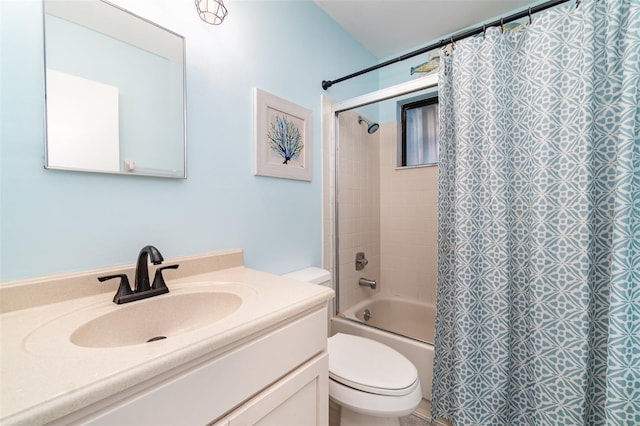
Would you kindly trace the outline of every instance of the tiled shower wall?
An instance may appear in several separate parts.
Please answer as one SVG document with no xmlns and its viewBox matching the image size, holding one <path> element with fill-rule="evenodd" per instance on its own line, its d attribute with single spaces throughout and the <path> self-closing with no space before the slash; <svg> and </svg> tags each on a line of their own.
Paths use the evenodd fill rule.
<svg viewBox="0 0 640 426">
<path fill-rule="evenodd" d="M 383 123 L 377 133 L 371 135 L 366 132 L 366 126 L 357 122 L 358 112 L 348 111 L 339 114 L 339 147 L 340 163 L 338 179 L 339 195 L 340 305 L 343 310 L 377 293 L 435 304 L 437 268 L 437 167 L 396 168 L 397 133 L 397 122 Z M 333 257 L 334 207 L 330 195 L 334 189 L 334 182 L 330 179 L 334 164 L 334 150 L 326 142 L 323 149 L 324 221 L 324 267 L 333 270 Z M 359 251 L 364 251 L 370 263 L 363 271 L 355 271 L 355 254 Z M 357 285 L 360 277 L 378 280 L 379 288 L 374 291 Z M 331 130 L 327 125 L 323 130 L 327 136 Z M 324 117 L 326 124 L 333 117 Z"/>
<path fill-rule="evenodd" d="M 385 296 L 395 296 L 435 305 L 437 274 L 437 188 L 438 170 L 437 166 L 425 166 L 406 168 L 397 168 L 396 164 L 397 140 L 398 134 L 396 122 L 388 122 L 381 125 L 380 132 L 380 194 L 381 272 L 380 289 Z"/>
<path fill-rule="evenodd" d="M 339 259 L 340 307 L 345 308 L 369 297 L 379 290 L 358 286 L 359 277 L 380 281 L 380 213 L 379 132 L 368 135 L 366 124 L 358 124 L 358 112 L 348 111 L 339 114 L 339 152 L 338 195 L 339 211 L 338 215 L 339 233 Z M 355 256 L 357 252 L 364 252 L 369 263 L 362 271 L 355 271 Z"/>
</svg>

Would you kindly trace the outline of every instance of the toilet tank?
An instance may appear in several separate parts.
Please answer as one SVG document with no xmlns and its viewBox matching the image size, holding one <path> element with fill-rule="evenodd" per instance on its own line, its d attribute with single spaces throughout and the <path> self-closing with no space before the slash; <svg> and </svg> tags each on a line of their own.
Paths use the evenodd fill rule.
<svg viewBox="0 0 640 426">
<path fill-rule="evenodd" d="M 292 272 L 284 275 L 285 277 L 295 279 L 297 280 L 314 284 L 317 284 L 331 288 L 331 275 L 329 271 L 320 268 L 314 267 L 309 267 L 304 269 Z"/>
<path fill-rule="evenodd" d="M 331 274 L 329 271 L 316 267 L 309 267 L 304 269 L 285 274 L 282 276 L 289 278 L 313 284 L 321 285 L 332 289 L 331 280 Z M 328 309 L 327 328 L 329 331 L 331 317 L 332 317 L 335 311 L 333 298 L 328 303 Z"/>
</svg>

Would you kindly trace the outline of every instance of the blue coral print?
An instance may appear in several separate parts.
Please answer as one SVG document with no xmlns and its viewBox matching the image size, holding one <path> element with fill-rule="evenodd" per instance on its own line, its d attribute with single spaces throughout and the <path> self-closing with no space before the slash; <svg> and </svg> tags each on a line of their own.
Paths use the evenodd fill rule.
<svg viewBox="0 0 640 426">
<path fill-rule="evenodd" d="M 283 159 L 283 164 L 287 165 L 290 160 L 297 159 L 303 151 L 304 145 L 299 127 L 285 116 L 275 116 L 270 125 L 270 129 L 267 134 L 269 141 L 269 147 L 275 154 Z"/>
</svg>

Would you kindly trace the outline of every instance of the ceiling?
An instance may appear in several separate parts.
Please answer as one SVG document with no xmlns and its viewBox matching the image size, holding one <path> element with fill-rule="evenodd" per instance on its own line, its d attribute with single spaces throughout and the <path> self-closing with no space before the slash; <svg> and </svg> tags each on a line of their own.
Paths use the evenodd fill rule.
<svg viewBox="0 0 640 426">
<path fill-rule="evenodd" d="M 514 13 L 539 2 L 534 0 L 314 0 L 320 7 L 368 50 L 379 59 L 402 54 L 431 42 L 439 40 L 460 30 Z"/>
</svg>

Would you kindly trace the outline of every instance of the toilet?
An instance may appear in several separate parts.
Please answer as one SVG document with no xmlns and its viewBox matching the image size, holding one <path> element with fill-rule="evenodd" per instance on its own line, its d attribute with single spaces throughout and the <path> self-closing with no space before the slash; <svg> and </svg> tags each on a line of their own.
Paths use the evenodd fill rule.
<svg viewBox="0 0 640 426">
<path fill-rule="evenodd" d="M 353 335 L 339 333 L 329 337 L 327 347 L 329 358 L 329 398 L 341 407 L 340 426 L 399 426 L 399 417 L 410 414 L 416 409 L 422 398 L 422 392 L 416 367 L 404 356 L 390 347 L 371 339 Z M 330 286 L 330 272 L 317 268 L 308 268 L 285 275 L 290 278 L 322 285 Z"/>
</svg>

